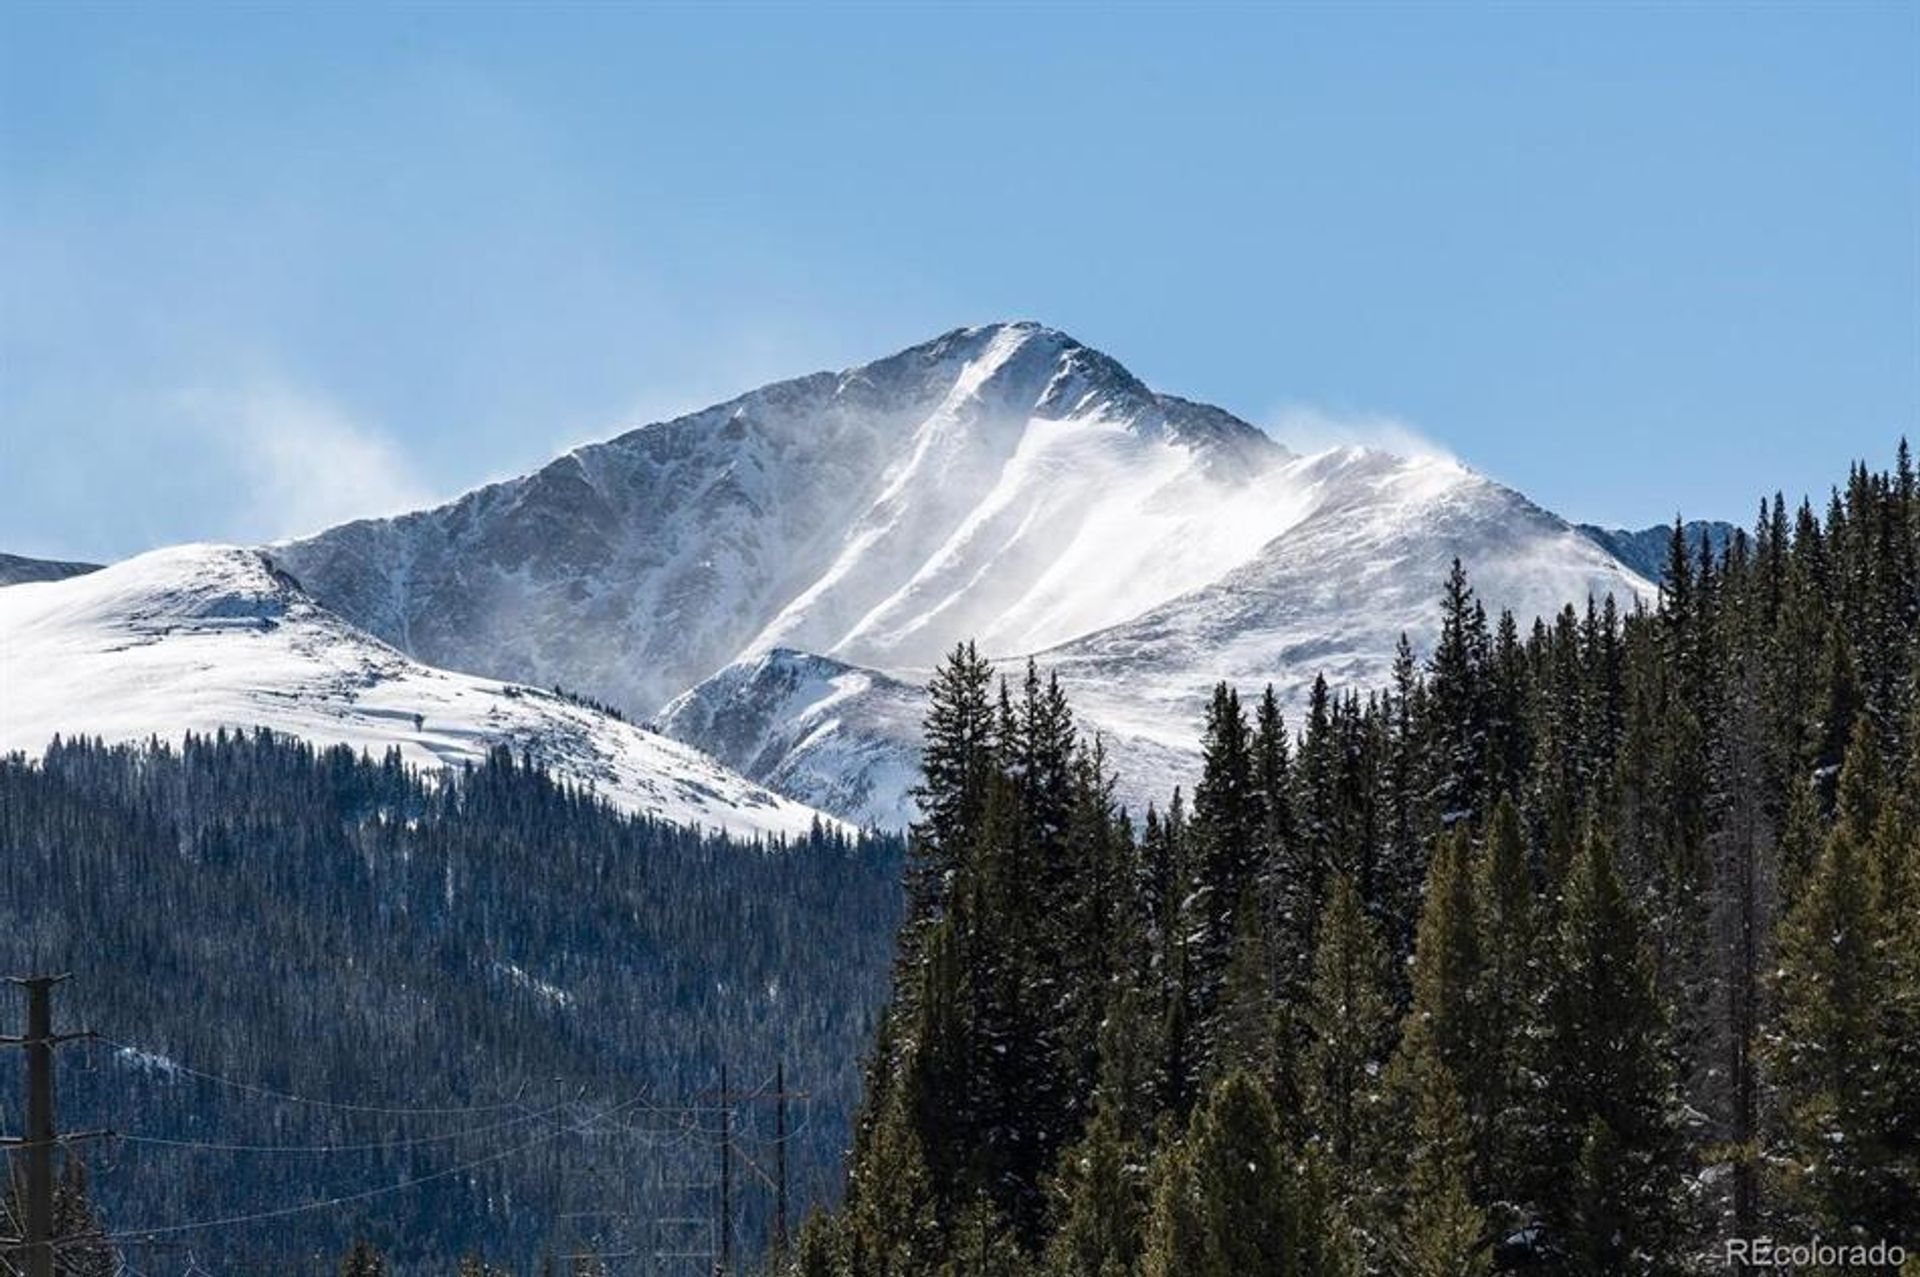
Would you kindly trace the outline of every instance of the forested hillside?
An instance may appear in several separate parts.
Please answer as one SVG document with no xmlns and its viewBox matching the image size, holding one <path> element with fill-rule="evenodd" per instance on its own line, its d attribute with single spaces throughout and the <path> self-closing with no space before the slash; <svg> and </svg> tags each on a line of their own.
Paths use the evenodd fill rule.
<svg viewBox="0 0 1920 1277">
<path fill-rule="evenodd" d="M 694 1102 L 729 1070 L 735 1092 L 763 1087 L 783 1060 L 795 1101 L 786 1152 L 795 1206 L 832 1197 L 898 917 L 900 847 L 884 839 L 855 844 L 829 832 L 771 847 L 712 838 L 614 811 L 504 753 L 443 783 L 384 760 L 256 734 L 133 749 L 65 742 L 37 762 L 0 760 L 0 972 L 71 971 L 57 991 L 57 1030 L 97 1029 L 105 1039 L 59 1051 L 61 1129 L 112 1127 L 121 1137 L 73 1145 L 122 1259 L 144 1272 L 333 1272 L 348 1240 L 364 1234 L 404 1271 L 448 1273 L 469 1249 L 530 1272 L 542 1255 L 587 1250 L 714 1249 L 717 1108 Z M 757 1255 L 770 1224 L 772 1191 L 758 1181 L 734 1185 L 740 1249 Z M 774 1157 L 771 1107 L 743 1101 L 735 1137 L 743 1154 Z M 20 1094 L 20 1051 L 0 1051 L 0 1095 Z M 19 1032 L 15 995 L 6 994 L 4 1032 Z M 0 1125 L 19 1131 L 9 1098 Z"/>
<path fill-rule="evenodd" d="M 1456 563 L 1436 650 L 1422 663 L 1404 645 L 1392 688 L 1366 697 L 1317 684 L 1305 723 L 1285 724 L 1271 698 L 1219 687 L 1206 720 L 1204 779 L 1136 824 L 1114 806 L 1097 744 L 1076 733 L 1065 695 L 1031 668 L 1011 692 L 970 646 L 953 653 L 932 685 L 922 801 L 891 1003 L 871 1056 L 842 1209 L 811 1221 L 791 1269 L 808 1277 L 1041 1272 L 1066 1277 L 1263 1277 L 1268 1274 L 1468 1274 L 1515 1267 L 1592 1276 L 1720 1268 L 1725 1237 L 1920 1242 L 1920 526 L 1914 468 L 1904 444 L 1890 474 L 1855 468 L 1824 511 L 1766 501 L 1751 531 L 1699 552 L 1676 525 L 1659 608 L 1621 615 L 1604 599 L 1530 628 L 1487 615 Z"/>
</svg>

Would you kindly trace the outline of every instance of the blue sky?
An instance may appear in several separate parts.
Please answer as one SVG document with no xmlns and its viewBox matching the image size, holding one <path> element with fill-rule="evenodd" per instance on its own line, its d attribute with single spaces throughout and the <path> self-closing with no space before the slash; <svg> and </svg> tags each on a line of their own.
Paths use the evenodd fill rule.
<svg viewBox="0 0 1920 1277">
<path fill-rule="evenodd" d="M 1570 517 L 1638 525 L 1685 513 L 1746 519 L 1761 491 L 1824 489 L 1857 454 L 1881 460 L 1920 424 L 1920 6 L 919 7 L 33 7 L 0 11 L 0 550 L 108 558 L 181 538 L 257 540 L 429 499 L 532 466 L 561 448 L 791 374 L 862 361 L 967 322 L 1038 317 L 1108 351 L 1156 386 L 1223 404 L 1293 442 L 1417 433 Z"/>
</svg>

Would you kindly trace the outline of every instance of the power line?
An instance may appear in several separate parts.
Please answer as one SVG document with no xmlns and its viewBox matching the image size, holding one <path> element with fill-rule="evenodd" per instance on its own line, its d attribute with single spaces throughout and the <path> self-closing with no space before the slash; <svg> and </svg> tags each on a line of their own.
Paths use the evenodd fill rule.
<svg viewBox="0 0 1920 1277">
<path fill-rule="evenodd" d="M 337 1101 L 270 1087 L 182 1064 L 163 1053 L 103 1036 L 123 1057 L 152 1059 L 154 1075 L 197 1079 L 265 1100 L 348 1114 L 418 1117 L 517 1112 L 504 1121 L 397 1139 L 300 1144 L 250 1143 L 137 1134 L 122 1137 L 130 1144 L 201 1152 L 322 1155 L 396 1150 L 457 1141 L 521 1127 L 572 1110 L 575 1118 L 514 1146 L 409 1180 L 278 1207 L 57 1241 L 62 1248 L 87 1242 L 153 1245 L 157 1238 L 287 1219 L 370 1201 L 491 1166 L 571 1136 L 628 1137 L 664 1153 L 716 1135 L 720 1184 L 705 1187 L 719 1189 L 717 1231 L 722 1272 L 732 1261 L 733 1159 L 738 1157 L 752 1175 L 777 1193 L 776 1254 L 786 1231 L 786 1146 L 811 1130 L 813 1114 L 810 1102 L 800 1123 L 789 1124 L 785 1110 L 790 1099 L 811 1100 L 805 1091 L 787 1091 L 783 1068 L 748 1091 L 729 1091 L 723 1069 L 721 1088 L 679 1103 L 657 1101 L 644 1089 L 615 1104 L 584 1114 L 578 1098 L 535 1111 L 520 1100 L 493 1105 L 405 1106 Z M 739 1108 L 751 1114 L 762 1103 L 778 1104 L 776 1133 L 770 1142 L 756 1129 L 750 1139 L 778 1155 L 773 1176 L 737 1147 Z M 718 1129 L 708 1123 L 708 1114 L 718 1115 Z"/>
<path fill-rule="evenodd" d="M 434 1116 L 499 1112 L 524 1108 L 518 1101 L 492 1105 L 429 1107 L 367 1105 L 324 1100 L 266 1087 L 183 1065 L 167 1054 L 101 1036 L 98 1040 L 138 1057 L 142 1056 L 162 1062 L 157 1066 L 163 1072 L 180 1074 L 222 1085 L 267 1099 L 339 1111 L 392 1116 Z"/>
<path fill-rule="evenodd" d="M 142 1240 L 185 1232 L 262 1222 L 349 1205 L 412 1189 L 424 1184 L 464 1174 L 505 1160 L 568 1135 L 587 1130 L 596 1120 L 633 1107 L 641 1097 L 635 1096 L 569 1127 L 561 1127 L 506 1150 L 395 1185 L 387 1185 L 331 1198 L 268 1210 L 203 1220 L 114 1232 L 96 1239 L 110 1242 Z"/>
<path fill-rule="evenodd" d="M 699 1137 L 713 1133 L 703 1128 L 684 1127 L 674 1132 L 669 1132 L 608 1122 L 609 1129 L 597 1130 L 591 1134 L 630 1139 L 642 1147 L 657 1153 L 671 1152 L 689 1146 Z"/>
<path fill-rule="evenodd" d="M 195 1140 L 130 1133 L 117 1135 L 118 1139 L 129 1143 L 207 1151 L 286 1154 L 324 1154 L 399 1149 L 452 1141 L 509 1129 L 550 1116 L 568 1106 L 568 1101 L 547 1109 L 527 1112 L 502 1122 L 398 1140 L 355 1143 L 334 1143 L 302 1145 L 253 1144 Z"/>
<path fill-rule="evenodd" d="M 788 1099 L 785 1084 L 784 1057 L 777 1064 L 775 1076 L 775 1089 L 778 1096 L 776 1138 L 774 1147 L 777 1160 L 776 1205 L 774 1244 L 774 1257 L 776 1262 L 784 1261 L 788 1246 L 788 1163 L 787 1159 Z"/>
</svg>

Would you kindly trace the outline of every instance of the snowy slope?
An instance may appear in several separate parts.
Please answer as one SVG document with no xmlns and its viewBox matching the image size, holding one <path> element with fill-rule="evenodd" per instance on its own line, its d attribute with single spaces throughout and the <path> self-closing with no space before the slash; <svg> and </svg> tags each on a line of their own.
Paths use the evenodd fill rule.
<svg viewBox="0 0 1920 1277">
<path fill-rule="evenodd" d="M 858 824 L 901 829 L 917 814 L 909 792 L 919 781 L 920 722 L 924 713 L 924 681 L 907 681 L 817 655 L 776 648 L 733 664 L 667 706 L 660 717 L 661 730 L 698 746 L 733 769 L 809 805 L 842 814 Z"/>
<path fill-rule="evenodd" d="M 497 743 L 524 750 L 561 778 L 590 785 L 615 804 L 680 822 L 753 836 L 803 833 L 817 816 L 813 810 L 747 782 L 693 749 L 545 691 L 426 667 L 360 631 L 316 604 L 257 550 L 197 545 L 160 550 L 68 580 L 11 586 L 0 592 L 0 750 L 40 751 L 56 733 L 122 740 L 264 726 L 326 744 L 342 743 L 379 753 L 396 745 L 408 761 L 427 768 L 480 760 Z"/>
<path fill-rule="evenodd" d="M 1296 728 L 1316 674 L 1337 688 L 1363 690 L 1386 686 L 1400 633 L 1424 656 L 1437 633 L 1440 595 L 1454 557 L 1466 564 L 1474 590 L 1492 616 L 1510 608 L 1524 633 L 1536 617 L 1549 617 L 1566 604 L 1612 596 L 1623 610 L 1656 600 L 1655 588 L 1571 526 L 1519 494 L 1448 460 L 1401 457 L 1369 449 L 1345 448 L 1301 460 L 1289 468 L 1312 491 L 1311 512 L 1249 562 L 1213 583 L 1124 623 L 1041 654 L 1041 663 L 1057 671 L 1085 718 L 1111 735 L 1116 761 L 1125 775 L 1134 752 L 1160 766 L 1170 749 L 1186 757 L 1185 780 L 1197 773 L 1196 738 L 1209 691 L 1220 679 L 1252 692 L 1271 682 Z"/>
<path fill-rule="evenodd" d="M 1045 647 L 1116 622 L 1212 579 L 1246 558 L 1273 534 L 1277 512 L 1258 480 L 1288 455 L 1256 429 L 1220 410 L 1153 393 L 1111 359 L 1056 331 L 1024 322 L 960 330 L 869 365 L 775 384 L 716 407 L 568 453 L 533 475 L 481 489 L 435 510 L 343 526 L 273 551 L 322 603 L 412 655 L 436 665 L 573 688 L 642 716 L 735 660 L 785 646 L 883 668 L 927 666 L 960 634 L 1002 651 Z"/>
<path fill-rule="evenodd" d="M 1120 796 L 1136 812 L 1198 776 L 1198 733 L 1210 689 L 1222 679 L 1252 694 L 1271 682 L 1295 727 L 1316 674 L 1343 690 L 1384 687 L 1401 632 L 1424 654 L 1436 632 L 1440 592 L 1455 556 L 1469 565 L 1470 579 L 1491 613 L 1510 607 L 1523 627 L 1569 603 L 1612 595 L 1623 609 L 1655 598 L 1653 587 L 1567 523 L 1512 491 L 1446 459 L 1402 457 L 1372 449 L 1342 448 L 1284 462 L 1261 478 L 1279 532 L 1253 555 L 1215 581 L 1151 607 L 1135 618 L 1035 653 L 1041 668 L 1058 672 L 1084 729 L 1100 733 L 1121 779 Z M 682 697 L 662 716 L 664 730 L 719 754 L 745 774 L 859 820 L 911 806 L 904 786 L 888 790 L 878 780 L 852 796 L 835 790 L 838 759 L 879 741 L 909 757 L 922 702 L 919 685 L 840 666 L 833 682 L 847 691 L 826 701 L 756 691 L 768 683 L 762 662 L 749 658 Z M 728 729 L 750 722 L 749 747 L 728 752 Z M 1025 655 L 1004 650 L 991 652 L 1015 675 Z M 757 714 L 723 707 L 751 704 Z"/>
</svg>

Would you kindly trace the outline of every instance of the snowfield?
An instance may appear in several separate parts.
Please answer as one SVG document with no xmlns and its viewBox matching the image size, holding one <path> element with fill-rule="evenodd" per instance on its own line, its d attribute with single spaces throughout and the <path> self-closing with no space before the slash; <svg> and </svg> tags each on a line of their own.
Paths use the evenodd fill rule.
<svg viewBox="0 0 1920 1277">
<path fill-rule="evenodd" d="M 527 752 L 561 779 L 589 786 L 621 808 L 748 837 L 803 834 L 819 813 L 740 778 L 697 750 L 543 690 L 426 667 L 317 606 L 257 549 L 192 544 L 155 551 L 83 576 L 0 588 L 0 750 L 38 754 L 57 733 L 126 741 L 265 726 L 325 745 L 344 744 L 379 755 L 396 746 L 408 762 L 430 770 L 480 761 L 496 744 Z"/>
<path fill-rule="evenodd" d="M 1470 566 L 1470 580 L 1491 614 L 1511 608 L 1523 629 L 1564 606 L 1612 596 L 1623 611 L 1655 600 L 1655 588 L 1571 526 L 1512 491 L 1446 458 L 1407 458 L 1373 449 L 1342 448 L 1279 461 L 1257 481 L 1269 498 L 1274 536 L 1214 582 L 1171 598 L 1117 625 L 1039 651 L 987 648 L 1006 674 L 1018 678 L 1028 655 L 1062 680 L 1083 731 L 1100 735 L 1119 777 L 1118 796 L 1138 816 L 1150 801 L 1164 806 L 1175 784 L 1191 787 L 1200 770 L 1199 733 L 1210 692 L 1223 679 L 1251 697 L 1270 683 L 1296 730 L 1317 674 L 1341 691 L 1385 687 L 1403 631 L 1423 657 L 1437 631 L 1439 596 L 1455 556 Z M 661 716 L 665 730 L 717 753 L 747 775 L 856 819 L 884 823 L 888 814 L 913 808 L 905 786 L 888 789 L 883 768 L 849 769 L 845 759 L 886 745 L 894 759 L 911 755 L 924 702 L 925 670 L 900 671 L 901 678 L 841 665 L 834 681 L 846 690 L 828 702 L 784 693 L 763 659 L 750 657 L 681 696 Z M 858 789 L 842 788 L 843 777 L 862 775 Z M 818 659 L 785 652 L 785 665 Z"/>
<path fill-rule="evenodd" d="M 908 682 L 813 654 L 778 649 L 735 663 L 673 702 L 661 713 L 662 730 L 697 744 L 723 763 L 809 805 L 844 814 L 864 825 L 901 830 L 918 814 L 909 792 L 920 782 L 920 724 L 925 711 L 924 680 Z"/>
</svg>

